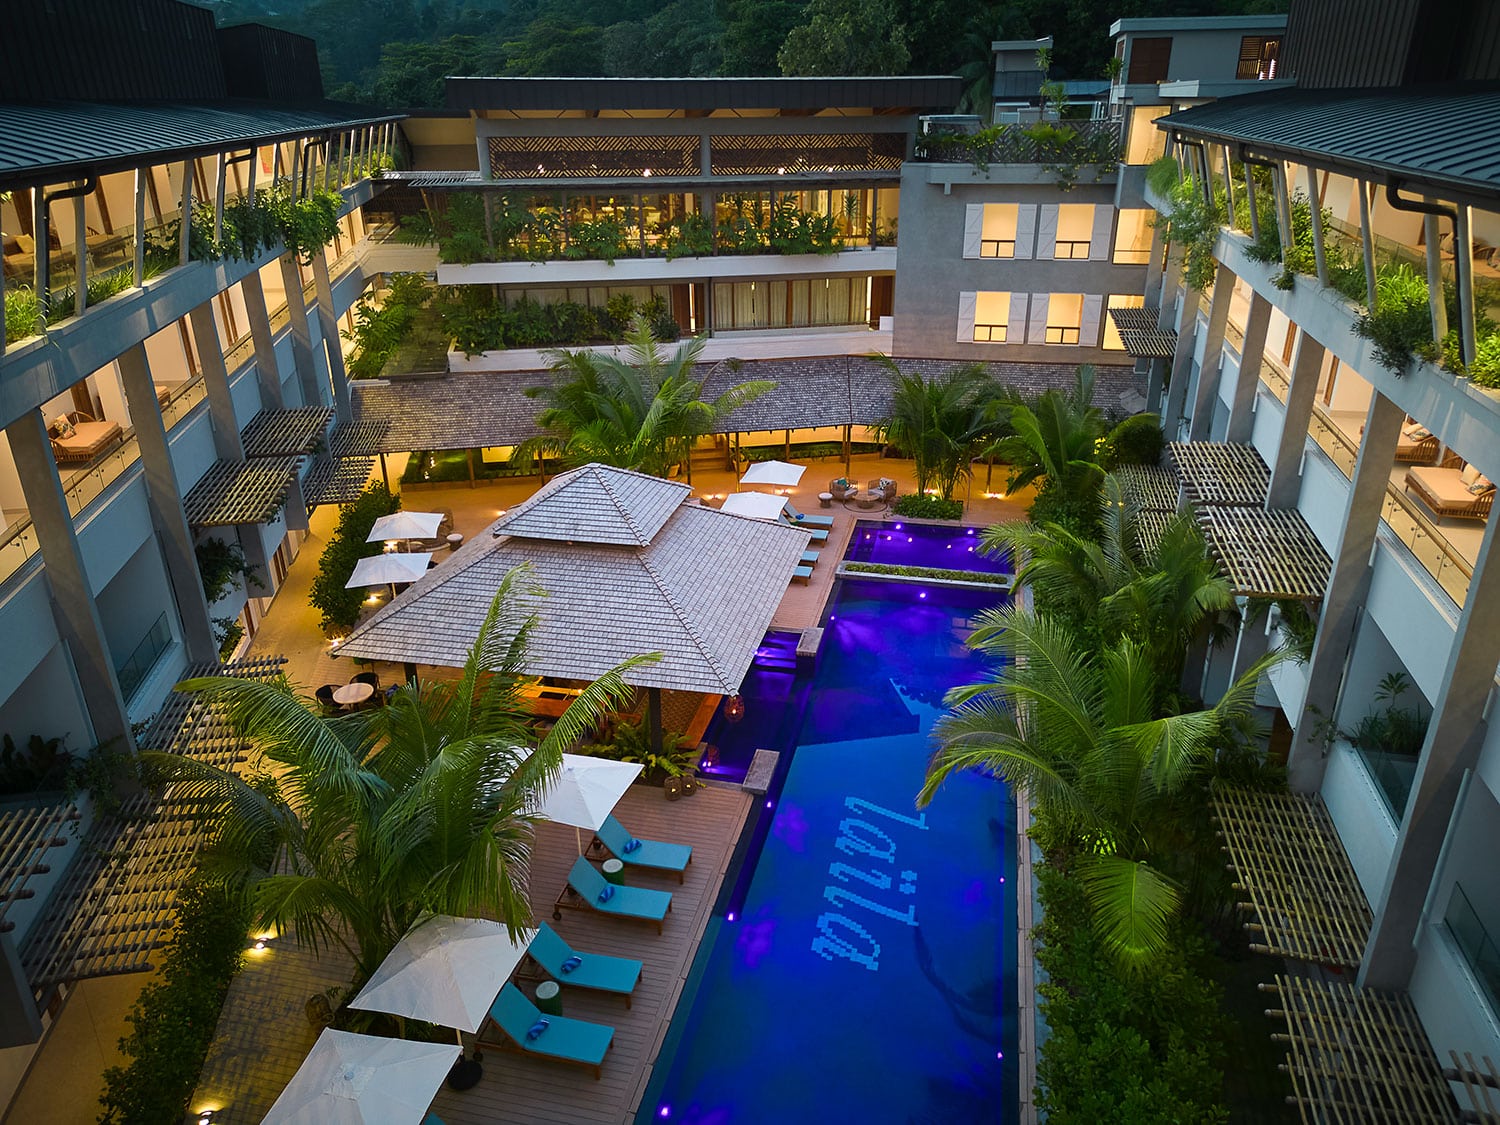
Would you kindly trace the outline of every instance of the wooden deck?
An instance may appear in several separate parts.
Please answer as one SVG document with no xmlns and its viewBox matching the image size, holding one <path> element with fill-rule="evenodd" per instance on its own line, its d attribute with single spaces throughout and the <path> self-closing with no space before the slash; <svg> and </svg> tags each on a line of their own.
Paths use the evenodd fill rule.
<svg viewBox="0 0 1500 1125">
<path fill-rule="evenodd" d="M 616 1032 L 598 1081 L 584 1068 L 503 1051 L 484 1051 L 484 1077 L 476 1087 L 462 1093 L 443 1088 L 431 1108 L 448 1125 L 599 1123 L 623 1125 L 631 1121 L 647 1082 L 752 799 L 737 787 L 709 785 L 676 802 L 667 802 L 659 789 L 633 786 L 616 808 L 616 816 L 637 836 L 690 844 L 694 857 L 680 886 L 675 875 L 626 869 L 628 883 L 673 892 L 672 908 L 660 937 L 649 924 L 601 916 L 584 910 L 566 910 L 560 922 L 550 920 L 551 907 L 577 854 L 574 829 L 550 824 L 539 825 L 531 891 L 537 918 L 548 921 L 576 949 L 640 959 L 645 967 L 628 1010 L 623 999 L 565 987 L 562 1008 L 565 1016 L 611 1025 Z M 535 984 L 528 981 L 521 985 L 530 996 Z"/>
<path fill-rule="evenodd" d="M 673 892 L 673 902 L 660 937 L 650 925 L 568 909 L 560 922 L 551 922 L 552 906 L 578 853 L 574 829 L 552 824 L 540 824 L 533 859 L 531 898 L 538 919 L 547 921 L 578 950 L 641 959 L 645 967 L 628 1009 L 622 999 L 565 988 L 562 1000 L 566 1016 L 608 1024 L 617 1030 L 598 1082 L 586 1069 L 503 1051 L 485 1050 L 483 1081 L 464 1093 L 443 1089 L 433 1107 L 447 1125 L 628 1122 L 644 1090 L 753 797 L 736 786 L 709 785 L 676 802 L 666 802 L 661 789 L 635 786 L 618 803 L 616 815 L 638 837 L 692 844 L 694 857 L 680 886 L 674 874 L 627 871 L 627 882 Z M 326 951 L 322 957 L 281 943 L 264 953 L 252 953 L 232 986 L 191 1109 L 215 1108 L 215 1122 L 243 1125 L 259 1122 L 309 1052 L 316 1037 L 304 1017 L 304 1003 L 312 993 L 348 980 L 351 961 L 340 952 Z M 521 982 L 529 997 L 536 982 Z"/>
</svg>

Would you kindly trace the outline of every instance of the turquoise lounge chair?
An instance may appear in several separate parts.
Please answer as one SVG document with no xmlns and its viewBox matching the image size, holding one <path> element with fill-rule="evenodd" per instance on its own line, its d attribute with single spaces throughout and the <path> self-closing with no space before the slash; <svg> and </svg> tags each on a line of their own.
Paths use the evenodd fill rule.
<svg viewBox="0 0 1500 1125">
<path fill-rule="evenodd" d="M 802 553 L 799 560 L 801 565 L 808 566 L 814 566 L 820 558 L 819 552 L 814 550 L 810 550 Z"/>
<path fill-rule="evenodd" d="M 649 840 L 635 840 L 623 825 L 611 814 L 596 832 L 596 837 L 602 845 L 628 866 L 672 872 L 678 874 L 679 882 L 683 881 L 685 869 L 691 862 L 692 846 Z M 637 846 L 631 847 L 633 841 Z"/>
<path fill-rule="evenodd" d="M 561 908 L 583 906 L 605 914 L 639 919 L 656 923 L 658 933 L 662 933 L 664 916 L 671 910 L 671 892 L 612 884 L 580 854 L 570 872 L 568 884 L 555 905 L 553 919 L 561 920 Z"/>
<path fill-rule="evenodd" d="M 644 967 L 640 961 L 608 955 L 577 952 L 547 924 L 542 922 L 528 949 L 528 954 L 551 978 L 564 985 L 596 990 L 623 996 L 628 1009 L 632 1003 L 631 995 Z"/>
<path fill-rule="evenodd" d="M 800 565 L 794 568 L 792 578 L 795 581 L 809 582 L 813 574 L 812 566 Z"/>
<path fill-rule="evenodd" d="M 819 544 L 827 541 L 829 533 L 825 528 L 809 527 L 803 524 L 799 524 L 788 518 L 784 513 L 778 516 L 778 521 L 786 525 L 802 530 L 810 536 L 813 543 Z"/>
<path fill-rule="evenodd" d="M 597 1080 L 602 1076 L 602 1062 L 615 1034 L 612 1027 L 560 1016 L 544 1015 L 513 983 L 506 983 L 489 1011 L 488 1019 L 504 1033 L 505 1039 L 485 1039 L 482 1027 L 479 1040 L 485 1044 L 591 1067 Z"/>
<path fill-rule="evenodd" d="M 796 524 L 802 526 L 812 526 L 830 528 L 834 525 L 834 518 L 808 514 L 799 512 L 789 501 L 785 505 L 784 510 L 787 516 Z"/>
</svg>

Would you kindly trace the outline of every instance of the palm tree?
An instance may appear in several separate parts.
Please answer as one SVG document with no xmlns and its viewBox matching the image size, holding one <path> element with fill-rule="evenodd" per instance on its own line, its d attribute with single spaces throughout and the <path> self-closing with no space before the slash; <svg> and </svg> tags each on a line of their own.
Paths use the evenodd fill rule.
<svg viewBox="0 0 1500 1125">
<path fill-rule="evenodd" d="M 939 744 L 918 801 L 926 806 L 948 775 L 965 768 L 993 772 L 1027 795 L 1036 814 L 1037 838 L 1052 862 L 1071 864 L 1082 878 L 1099 931 L 1126 964 L 1139 966 L 1166 947 L 1170 923 L 1183 901 L 1180 883 L 1167 873 L 1182 820 L 1199 800 L 1222 731 L 1250 716 L 1257 679 L 1280 655 L 1274 653 L 1247 671 L 1212 709 L 1158 718 L 1160 670 L 1149 647 L 1129 638 L 1099 649 L 1081 642 L 1071 629 L 1054 617 L 1010 605 L 985 613 L 969 644 L 1001 661 L 988 681 L 954 689 L 946 698 L 951 710 L 933 732 Z"/>
<path fill-rule="evenodd" d="M 516 454 L 524 459 L 540 454 L 559 457 L 569 464 L 601 463 L 666 477 L 675 465 L 688 463 L 692 444 L 698 437 L 715 431 L 729 414 L 776 386 L 772 381 L 754 380 L 742 383 L 709 402 L 702 399 L 704 383 L 692 374 L 707 338 L 694 337 L 664 355 L 645 317 L 636 315 L 626 336 L 628 346 L 626 359 L 594 351 L 553 351 L 552 370 L 566 377 L 555 386 L 528 390 L 528 395 L 545 397 L 547 405 L 537 416 L 544 433 L 517 446 Z"/>
<path fill-rule="evenodd" d="M 943 499 L 951 499 L 958 482 L 971 474 L 973 459 L 996 420 L 991 406 L 996 400 L 996 388 L 982 365 L 976 363 L 955 368 L 942 377 L 929 380 L 919 373 L 905 373 L 886 355 L 872 357 L 884 367 L 893 389 L 888 414 L 874 426 L 880 441 L 893 445 L 914 459 L 918 493 L 934 485 Z"/>
<path fill-rule="evenodd" d="M 313 948 L 340 945 L 353 956 L 360 981 L 372 973 L 403 934 L 424 912 L 493 917 L 518 935 L 532 916 L 527 891 L 534 799 L 560 768 L 561 754 L 630 696 L 621 673 L 656 654 L 627 661 L 586 687 L 535 748 L 517 696 L 536 619 L 519 609 L 519 593 L 539 594 L 523 566 L 505 576 L 457 682 L 406 685 L 383 708 L 327 719 L 287 685 L 223 677 L 198 678 L 177 686 L 225 707 L 230 723 L 256 747 L 255 769 L 246 776 L 178 755 L 147 753 L 142 759 L 185 800 L 198 803 L 211 835 L 202 859 L 210 877 L 247 889 L 259 925 L 292 932 Z"/>
<path fill-rule="evenodd" d="M 1095 375 L 1092 365 L 1079 366 L 1072 391 L 1055 389 L 1044 392 L 1031 404 L 1020 403 L 1011 408 L 1013 435 L 998 442 L 994 451 L 1014 467 L 1008 487 L 1011 492 L 1041 478 L 1044 482 L 1038 496 L 1045 509 L 1088 522 L 1092 514 L 1103 471 L 1097 460 L 1097 446 L 1106 429 L 1103 413 L 1092 405 Z"/>
<path fill-rule="evenodd" d="M 1128 501 L 1115 475 L 1105 475 L 1100 492 L 1099 533 L 1090 537 L 1058 522 L 998 524 L 982 534 L 982 548 L 992 554 L 1007 550 L 1018 563 L 1015 587 L 1031 587 L 1039 604 L 1064 621 L 1081 636 L 1104 645 L 1128 637 L 1147 647 L 1161 673 L 1160 681 L 1169 692 L 1180 680 L 1188 644 L 1204 639 L 1216 639 L 1235 604 L 1230 586 L 1209 554 L 1203 536 L 1189 514 L 1173 515 L 1150 546 L 1141 546 L 1134 505 Z"/>
</svg>

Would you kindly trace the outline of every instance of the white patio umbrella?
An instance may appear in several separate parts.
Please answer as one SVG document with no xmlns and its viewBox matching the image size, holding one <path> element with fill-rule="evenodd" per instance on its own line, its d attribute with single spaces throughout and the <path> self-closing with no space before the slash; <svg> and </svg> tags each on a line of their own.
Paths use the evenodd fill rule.
<svg viewBox="0 0 1500 1125">
<path fill-rule="evenodd" d="M 741 484 L 766 484 L 776 486 L 793 487 L 798 484 L 806 470 L 806 466 L 775 460 L 754 463 L 746 471 L 741 479 Z"/>
<path fill-rule="evenodd" d="M 366 542 L 411 539 L 431 539 L 436 537 L 438 529 L 444 517 L 442 513 L 398 511 L 376 519 Z"/>
<path fill-rule="evenodd" d="M 608 817 L 617 803 L 642 770 L 642 764 L 564 753 L 561 773 L 545 793 L 534 812 L 547 820 L 581 829 L 597 830 Z M 581 831 L 576 831 L 579 853 L 582 854 Z"/>
<path fill-rule="evenodd" d="M 432 557 L 432 552 L 398 552 L 381 554 L 359 559 L 350 578 L 346 583 L 346 588 L 352 588 L 414 582 L 424 574 Z"/>
<path fill-rule="evenodd" d="M 727 496 L 719 510 L 753 518 L 772 521 L 777 520 L 786 505 L 786 498 L 777 495 L 753 492 L 738 492 Z"/>
<path fill-rule="evenodd" d="M 456 1044 L 421 1043 L 345 1032 L 325 1028 L 310 1053 L 262 1121 L 264 1125 L 417 1125 L 426 1117 L 431 1102 L 461 1052 Z"/>
<path fill-rule="evenodd" d="M 491 920 L 435 915 L 418 922 L 391 951 L 349 1007 L 398 1015 L 476 1033 L 500 990 L 524 955 L 537 930 L 526 930 L 519 941 L 513 941 L 505 925 Z"/>
</svg>

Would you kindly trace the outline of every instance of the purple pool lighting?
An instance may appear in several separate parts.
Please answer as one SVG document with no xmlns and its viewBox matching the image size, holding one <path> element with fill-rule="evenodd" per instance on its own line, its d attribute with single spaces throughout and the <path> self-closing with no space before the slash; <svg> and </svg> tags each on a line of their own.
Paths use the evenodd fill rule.
<svg viewBox="0 0 1500 1125">
<path fill-rule="evenodd" d="M 1010 560 L 1003 554 L 991 555 L 977 549 L 973 538 L 977 529 L 921 523 L 905 529 L 902 524 L 882 525 L 860 522 L 846 554 L 846 560 L 853 561 L 958 569 L 991 574 L 1007 574 L 1011 572 Z M 963 547 L 961 560 L 956 559 L 953 553 L 955 547 Z M 892 534 L 893 529 L 903 531 L 901 535 Z"/>
</svg>

